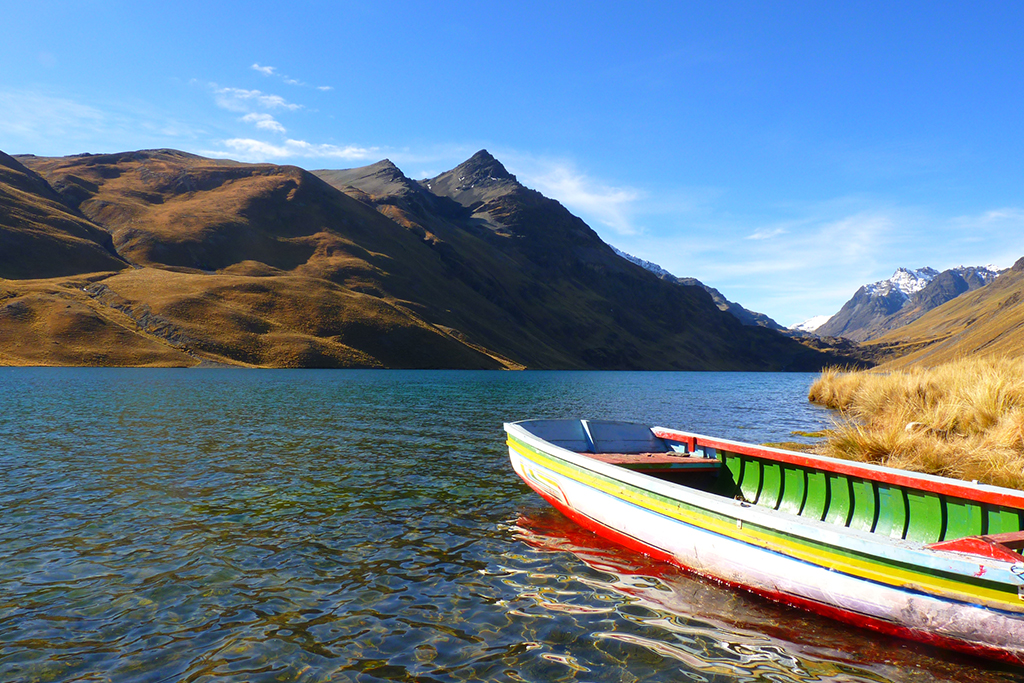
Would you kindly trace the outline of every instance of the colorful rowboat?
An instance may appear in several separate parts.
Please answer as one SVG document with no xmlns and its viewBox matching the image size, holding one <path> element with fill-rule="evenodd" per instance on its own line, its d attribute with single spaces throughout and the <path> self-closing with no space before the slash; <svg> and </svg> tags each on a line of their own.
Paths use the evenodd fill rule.
<svg viewBox="0 0 1024 683">
<path fill-rule="evenodd" d="M 1024 492 L 715 438 L 669 429 L 625 422 L 585 420 L 534 420 L 504 424 L 513 469 L 534 491 L 575 522 L 613 541 L 721 582 L 861 627 L 1024 666 Z"/>
</svg>

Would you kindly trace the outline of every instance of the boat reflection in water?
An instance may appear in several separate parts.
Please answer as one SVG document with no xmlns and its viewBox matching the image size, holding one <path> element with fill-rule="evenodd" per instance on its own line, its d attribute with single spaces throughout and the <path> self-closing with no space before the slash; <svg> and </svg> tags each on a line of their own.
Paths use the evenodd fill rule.
<svg viewBox="0 0 1024 683">
<path fill-rule="evenodd" d="M 582 528 L 552 509 L 522 515 L 511 525 L 514 536 L 535 551 L 546 554 L 569 553 L 584 565 L 543 560 L 549 573 L 536 572 L 522 581 L 521 596 L 532 600 L 537 609 L 560 616 L 570 614 L 589 623 L 596 648 L 610 641 L 658 656 L 650 663 L 666 674 L 675 668 L 681 680 L 767 680 L 791 683 L 810 681 L 866 681 L 879 682 L 940 681 L 955 682 L 1024 681 L 1024 673 L 1015 668 L 843 625 L 832 620 L 754 596 L 687 573 L 672 565 L 626 549 Z M 584 584 L 587 590 L 571 589 Z"/>
</svg>

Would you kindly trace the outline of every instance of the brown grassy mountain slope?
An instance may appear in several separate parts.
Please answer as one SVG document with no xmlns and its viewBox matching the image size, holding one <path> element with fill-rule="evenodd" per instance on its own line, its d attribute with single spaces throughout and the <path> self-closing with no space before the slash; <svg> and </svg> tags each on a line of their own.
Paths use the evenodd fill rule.
<svg viewBox="0 0 1024 683">
<path fill-rule="evenodd" d="M 147 366 L 188 366 L 197 364 L 200 360 L 157 335 L 148 334 L 138 328 L 133 320 L 119 311 L 94 300 L 83 291 L 97 280 L 109 277 L 109 272 L 85 276 L 36 280 L 0 280 L 0 365 L 48 365 Z"/>
<path fill-rule="evenodd" d="M 117 274 L 26 282 L 0 281 L 8 295 L 0 307 L 0 363 L 103 364 L 103 343 L 85 344 L 86 339 L 112 339 L 131 351 L 108 361 L 112 364 L 193 364 L 203 361 L 274 367 L 452 367 L 456 368 L 815 369 L 835 360 L 767 330 L 748 329 L 717 309 L 704 290 L 667 283 L 618 257 L 585 224 L 557 203 L 521 185 L 485 151 L 426 185 L 411 181 L 389 162 L 347 171 L 320 172 L 338 188 L 299 168 L 212 160 L 172 150 L 54 158 L 20 157 L 58 192 L 66 205 L 109 232 L 118 252 L 137 267 Z M 48 335 L 60 306 L 70 306 L 92 321 L 76 337 L 71 322 L 56 345 Z M 15 341 L 31 332 L 39 342 L 30 347 Z"/>
<path fill-rule="evenodd" d="M 119 270 L 127 266 L 114 252 L 110 235 L 64 204 L 60 196 L 38 175 L 10 156 L 0 152 L 0 278 L 19 279 L 34 277 L 52 277 L 100 271 Z"/>
<path fill-rule="evenodd" d="M 153 318 L 162 321 L 154 330 L 174 329 L 174 343 L 203 359 L 252 365 L 353 367 L 517 367 L 423 319 L 416 297 L 447 299 L 459 297 L 436 264 L 432 263 L 418 239 L 371 208 L 347 197 L 299 168 L 208 160 L 169 149 L 111 155 L 87 155 L 55 159 L 25 158 L 84 213 L 112 232 L 117 250 L 143 269 L 104 280 L 101 300 L 126 313 L 147 333 Z"/>
<path fill-rule="evenodd" d="M 1024 257 L 1009 270 L 1003 273 L 988 285 L 961 295 L 930 311 L 913 322 L 866 344 L 868 348 L 875 347 L 897 357 L 882 366 L 895 368 L 913 365 L 933 365 L 968 357 L 1024 357 Z"/>
<path fill-rule="evenodd" d="M 671 369 L 793 369 L 817 366 L 827 357 L 771 332 L 742 328 L 732 316 L 722 314 L 704 290 L 670 283 L 618 256 L 583 222 L 558 203 L 524 186 L 487 152 L 483 150 L 450 172 L 418 183 L 404 177 L 389 161 L 346 171 L 315 171 L 318 175 L 353 196 L 365 200 L 421 238 L 445 264 L 451 277 L 462 281 L 485 298 L 503 319 L 510 319 L 514 335 L 508 335 L 508 327 L 468 324 L 485 343 L 501 344 L 517 357 L 543 347 L 570 355 L 580 367 Z"/>
</svg>

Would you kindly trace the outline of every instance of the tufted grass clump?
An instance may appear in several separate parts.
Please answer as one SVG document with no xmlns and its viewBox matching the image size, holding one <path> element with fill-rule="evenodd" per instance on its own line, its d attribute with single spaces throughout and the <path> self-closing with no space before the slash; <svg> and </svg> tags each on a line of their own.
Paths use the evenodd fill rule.
<svg viewBox="0 0 1024 683">
<path fill-rule="evenodd" d="M 886 373 L 827 368 L 809 390 L 809 400 L 840 412 L 821 449 L 828 455 L 1014 488 L 1024 489 L 1024 359 L 978 359 L 958 360 L 932 368 L 914 368 Z"/>
</svg>

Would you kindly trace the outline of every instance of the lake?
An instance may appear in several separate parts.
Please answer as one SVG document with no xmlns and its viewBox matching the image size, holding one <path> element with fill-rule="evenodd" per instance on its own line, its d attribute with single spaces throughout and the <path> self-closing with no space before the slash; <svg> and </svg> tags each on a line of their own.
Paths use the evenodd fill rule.
<svg viewBox="0 0 1024 683">
<path fill-rule="evenodd" d="M 574 527 L 522 484 L 509 465 L 501 423 L 536 417 L 580 417 L 636 420 L 752 442 L 807 441 L 790 433 L 827 427 L 831 413 L 806 401 L 813 374 L 704 373 L 81 369 L 0 368 L 0 510 L 0 681 L 619 681 L 1023 681 L 1022 672 L 839 625 L 705 581 L 603 541 Z"/>
</svg>

